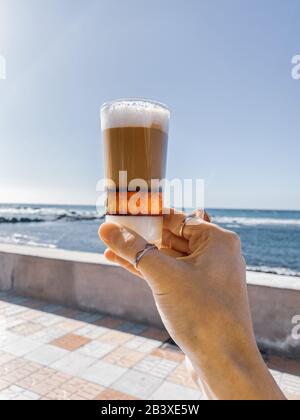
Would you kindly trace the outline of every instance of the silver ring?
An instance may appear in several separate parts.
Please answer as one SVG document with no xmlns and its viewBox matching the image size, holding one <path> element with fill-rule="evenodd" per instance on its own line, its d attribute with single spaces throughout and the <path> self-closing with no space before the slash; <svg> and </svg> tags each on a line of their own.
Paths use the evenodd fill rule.
<svg viewBox="0 0 300 420">
<path fill-rule="evenodd" d="M 183 233 L 185 227 L 187 223 L 191 220 L 195 218 L 195 215 L 188 215 L 184 220 L 182 223 L 179 233 L 179 236 L 182 238 L 184 238 Z"/>
<path fill-rule="evenodd" d="M 136 255 L 135 259 L 133 263 L 135 269 L 138 271 L 138 266 L 143 257 L 149 252 L 153 250 L 158 250 L 157 246 L 149 243 L 147 244 L 146 244 L 145 248 L 138 252 Z"/>
</svg>

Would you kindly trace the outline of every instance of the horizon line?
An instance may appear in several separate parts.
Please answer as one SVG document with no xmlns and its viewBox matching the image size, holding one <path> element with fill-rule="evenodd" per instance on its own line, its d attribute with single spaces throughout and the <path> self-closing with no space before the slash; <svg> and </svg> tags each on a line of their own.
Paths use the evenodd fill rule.
<svg viewBox="0 0 300 420">
<path fill-rule="evenodd" d="M 64 207 L 68 206 L 81 207 L 95 207 L 96 209 L 96 204 L 82 204 L 58 203 L 51 203 L 29 202 L 25 203 L 21 202 L 1 202 L 0 200 L 0 206 L 6 205 L 33 206 L 60 206 Z M 276 208 L 259 208 L 231 207 L 212 206 L 208 206 L 204 208 L 207 210 L 231 210 L 254 211 L 281 211 L 300 212 L 300 209 Z"/>
</svg>

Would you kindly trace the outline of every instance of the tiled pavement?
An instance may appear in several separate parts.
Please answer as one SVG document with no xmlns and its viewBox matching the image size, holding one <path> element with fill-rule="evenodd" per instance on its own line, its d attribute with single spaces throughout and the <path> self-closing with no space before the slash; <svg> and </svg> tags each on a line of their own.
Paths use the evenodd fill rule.
<svg viewBox="0 0 300 420">
<path fill-rule="evenodd" d="M 53 400 L 57 399 L 80 400 L 125 400 L 146 399 L 151 400 L 176 399 L 201 400 L 201 394 L 186 372 L 183 354 L 174 348 L 164 344 L 168 336 L 164 331 L 102 315 L 82 312 L 6 293 L 0 293 L 0 400 Z M 290 399 L 300 399 L 300 373 L 296 365 L 290 370 L 288 365 L 279 360 L 272 359 L 272 371 L 279 384 Z"/>
</svg>

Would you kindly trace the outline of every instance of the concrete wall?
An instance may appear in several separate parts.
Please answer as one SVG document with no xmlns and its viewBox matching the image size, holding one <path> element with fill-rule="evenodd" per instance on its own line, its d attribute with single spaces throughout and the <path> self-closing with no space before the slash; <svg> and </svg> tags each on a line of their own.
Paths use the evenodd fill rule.
<svg viewBox="0 0 300 420">
<path fill-rule="evenodd" d="M 157 326 L 162 326 L 151 292 L 146 283 L 112 264 L 107 263 L 102 255 L 81 253 L 65 251 L 4 245 L 0 245 L 0 291 L 14 290 L 18 294 L 59 303 L 85 310 L 98 311 L 132 320 Z M 277 352 L 300 355 L 300 340 L 292 339 L 292 319 L 295 315 L 300 314 L 300 279 L 254 273 L 248 273 L 249 293 L 251 307 L 257 340 L 264 346 Z"/>
</svg>

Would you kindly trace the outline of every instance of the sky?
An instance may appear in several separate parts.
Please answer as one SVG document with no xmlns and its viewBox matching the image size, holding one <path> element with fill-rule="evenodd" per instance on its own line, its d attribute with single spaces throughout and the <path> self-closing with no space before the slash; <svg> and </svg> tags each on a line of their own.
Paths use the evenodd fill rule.
<svg viewBox="0 0 300 420">
<path fill-rule="evenodd" d="M 99 112 L 102 102 L 121 97 L 147 97 L 166 103 L 172 111 L 168 159 L 168 178 L 205 179 L 206 207 L 284 209 L 300 209 L 300 117 L 300 80 L 292 79 L 292 57 L 300 53 L 300 4 L 299 0 L 158 0 L 0 0 L 0 54 L 6 60 L 6 80 L 0 80 L 0 202 L 94 204 L 97 198 L 96 183 L 104 174 Z"/>
</svg>

